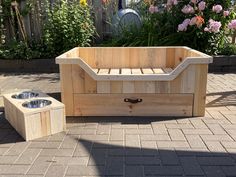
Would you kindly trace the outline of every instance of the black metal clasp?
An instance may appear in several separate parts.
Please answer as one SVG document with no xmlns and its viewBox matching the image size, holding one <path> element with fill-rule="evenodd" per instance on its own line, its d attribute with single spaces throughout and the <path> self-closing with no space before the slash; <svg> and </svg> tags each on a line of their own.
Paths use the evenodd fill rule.
<svg viewBox="0 0 236 177">
<path fill-rule="evenodd" d="M 142 99 L 139 98 L 135 99 L 130 98 L 126 98 L 125 97 L 124 102 L 128 102 L 134 104 L 142 102 Z"/>
</svg>

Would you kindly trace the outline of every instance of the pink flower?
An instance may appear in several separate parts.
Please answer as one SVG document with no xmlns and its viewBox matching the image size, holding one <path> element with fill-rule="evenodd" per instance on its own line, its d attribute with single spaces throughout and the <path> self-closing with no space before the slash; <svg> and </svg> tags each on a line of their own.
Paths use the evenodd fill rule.
<svg viewBox="0 0 236 177">
<path fill-rule="evenodd" d="M 178 32 L 182 31 L 186 31 L 187 29 L 187 27 L 183 24 L 179 24 L 178 27 Z"/>
<path fill-rule="evenodd" d="M 223 9 L 221 5 L 215 5 L 212 7 L 212 11 L 218 13 L 220 13 Z"/>
<path fill-rule="evenodd" d="M 186 19 L 181 23 L 184 24 L 186 26 L 188 26 L 191 20 L 190 19 Z"/>
<path fill-rule="evenodd" d="M 224 11 L 223 13 L 224 17 L 229 16 L 230 12 L 228 11 Z"/>
<path fill-rule="evenodd" d="M 158 7 L 156 6 L 150 5 L 149 10 L 150 13 L 152 14 L 156 12 L 158 12 Z"/>
<path fill-rule="evenodd" d="M 231 29 L 235 29 L 236 31 L 236 19 L 232 20 L 228 25 L 228 28 Z"/>
<path fill-rule="evenodd" d="M 205 32 L 209 32 L 209 28 L 207 27 L 205 27 L 204 30 Z"/>
<path fill-rule="evenodd" d="M 196 17 L 193 17 L 190 21 L 189 25 L 191 26 L 195 25 L 197 20 Z"/>
<path fill-rule="evenodd" d="M 190 5 L 185 5 L 182 9 L 181 11 L 185 14 L 190 14 L 194 13 L 194 8 Z"/>
<path fill-rule="evenodd" d="M 178 32 L 182 31 L 186 31 L 188 26 L 190 22 L 190 19 L 185 19 L 182 23 L 178 25 Z"/>
<path fill-rule="evenodd" d="M 197 0 L 193 0 L 189 1 L 192 2 L 194 4 L 198 3 L 197 2 Z"/>
<path fill-rule="evenodd" d="M 178 4 L 178 0 L 168 0 L 167 2 L 167 6 L 177 5 Z"/>
<path fill-rule="evenodd" d="M 205 10 L 206 6 L 206 2 L 202 1 L 198 4 L 198 7 L 200 11 L 201 11 Z"/>
<path fill-rule="evenodd" d="M 219 32 L 222 25 L 221 22 L 212 20 L 211 18 L 209 21 L 209 22 L 208 26 L 204 29 L 204 31 L 213 32 L 214 33 L 218 33 Z"/>
</svg>

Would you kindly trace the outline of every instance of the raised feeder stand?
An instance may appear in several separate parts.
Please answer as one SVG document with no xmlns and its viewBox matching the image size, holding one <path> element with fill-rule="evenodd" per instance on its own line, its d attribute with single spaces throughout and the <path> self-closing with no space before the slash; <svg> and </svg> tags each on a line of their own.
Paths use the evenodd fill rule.
<svg viewBox="0 0 236 177">
<path fill-rule="evenodd" d="M 66 126 L 64 108 L 64 104 L 45 94 L 41 92 L 31 91 L 22 91 L 24 92 L 11 93 L 3 95 L 4 100 L 5 116 L 9 122 L 16 130 L 26 141 L 35 139 L 61 132 L 65 130 Z"/>
<path fill-rule="evenodd" d="M 208 64 L 212 62 L 212 57 L 200 52 L 187 47 L 93 47 L 77 47 L 67 52 L 56 58 L 56 63 L 60 65 L 60 73 L 62 92 L 62 101 L 65 105 L 67 116 L 203 116 L 205 112 L 206 86 L 208 68 Z"/>
</svg>

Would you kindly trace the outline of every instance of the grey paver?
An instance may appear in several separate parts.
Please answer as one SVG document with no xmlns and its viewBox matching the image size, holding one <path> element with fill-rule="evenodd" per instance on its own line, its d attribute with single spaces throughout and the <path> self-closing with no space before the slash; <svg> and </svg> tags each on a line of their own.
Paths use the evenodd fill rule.
<svg viewBox="0 0 236 177">
<path fill-rule="evenodd" d="M 196 158 L 197 157 L 181 157 L 180 160 L 181 163 L 183 168 L 186 175 L 197 175 L 195 176 L 200 175 L 204 175 L 204 174 Z"/>
<path fill-rule="evenodd" d="M 144 177 L 144 168 L 140 166 L 126 166 L 125 169 L 125 177 Z"/>
<path fill-rule="evenodd" d="M 235 166 L 234 160 L 230 157 L 228 156 L 224 156 L 226 157 L 197 157 L 197 159 L 200 165 L 205 165 L 220 166 L 220 165 L 225 166 L 233 166 L 231 165 Z"/>
<path fill-rule="evenodd" d="M 18 135 L 4 118 L 4 113 L 0 111 L 0 177 L 46 177 L 61 176 L 70 177 L 75 176 L 104 177 L 138 177 L 165 176 L 172 177 L 183 176 L 187 177 L 202 176 L 211 177 L 236 176 L 236 124 L 235 120 L 236 110 L 236 105 L 233 105 L 232 99 L 236 90 L 236 79 L 235 74 L 209 74 L 207 93 L 207 104 L 205 117 L 181 118 L 150 118 L 146 117 L 142 119 L 135 118 L 116 118 L 112 117 L 102 118 L 67 118 L 67 131 L 28 142 L 24 142 L 22 138 Z M 60 92 L 59 74 L 39 74 L 3 76 L 0 73 L 0 77 L 6 77 L 6 79 L 0 81 L 0 86 L 3 91 L 9 91 L 16 88 L 21 89 L 23 85 L 18 82 L 20 79 L 29 88 L 36 88 L 48 93 Z"/>
<path fill-rule="evenodd" d="M 64 175 L 66 171 L 67 167 L 63 165 L 51 165 L 48 170 L 45 176 L 46 177 L 64 177 Z"/>
<path fill-rule="evenodd" d="M 67 170 L 66 175 L 71 176 L 97 176 L 104 175 L 105 173 L 104 166 L 98 166 L 100 167 L 92 166 L 85 166 L 73 165 L 69 165 Z"/>
<path fill-rule="evenodd" d="M 112 129 L 111 131 L 110 140 L 114 141 L 114 140 L 116 141 L 119 140 L 117 141 L 122 140 L 120 141 L 124 140 L 124 130 L 122 129 Z"/>
<path fill-rule="evenodd" d="M 179 163 L 179 159 L 174 149 L 162 149 L 164 150 L 159 150 L 160 157 L 161 159 L 161 163 L 164 165 L 179 165 L 180 161 Z"/>
<path fill-rule="evenodd" d="M 86 166 L 88 164 L 89 158 L 90 157 L 54 157 L 53 160 L 54 164 L 57 165 L 82 165 Z"/>
<path fill-rule="evenodd" d="M 180 140 L 181 142 L 181 140 L 185 141 L 186 140 L 184 135 L 180 129 L 169 129 L 168 131 L 170 136 L 172 140 L 178 140 L 176 141 Z"/>
<path fill-rule="evenodd" d="M 186 139 L 187 139 L 189 144 L 191 148 L 205 148 L 206 147 L 204 143 L 200 137 L 199 135 L 186 135 Z"/>
<path fill-rule="evenodd" d="M 30 164 L 28 165 L 32 164 L 39 154 L 41 150 L 42 149 L 27 149 L 27 150 L 23 152 L 23 154 L 19 157 L 15 163 L 16 164 Z"/>
<path fill-rule="evenodd" d="M 204 166 L 202 167 L 205 173 L 205 176 L 210 177 L 226 177 L 226 176 L 222 169 L 218 166 Z"/>
<path fill-rule="evenodd" d="M 145 165 L 144 170 L 145 175 L 155 176 L 157 175 L 170 176 L 177 175 L 175 176 L 179 175 L 179 176 L 183 175 L 183 171 L 181 166 L 146 166 Z"/>
<path fill-rule="evenodd" d="M 0 156 L 0 163 L 1 165 L 8 164 L 13 164 L 16 160 L 18 157 L 19 156 Z"/>
</svg>

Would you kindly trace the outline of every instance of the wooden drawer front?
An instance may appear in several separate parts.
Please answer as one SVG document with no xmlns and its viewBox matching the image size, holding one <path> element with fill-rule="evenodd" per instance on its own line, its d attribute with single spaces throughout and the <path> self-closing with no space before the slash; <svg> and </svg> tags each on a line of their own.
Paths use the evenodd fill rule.
<svg viewBox="0 0 236 177">
<path fill-rule="evenodd" d="M 74 110 L 75 116 L 192 116 L 193 94 L 74 94 Z M 142 101 L 137 103 L 130 103 L 136 101 Z"/>
</svg>

